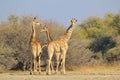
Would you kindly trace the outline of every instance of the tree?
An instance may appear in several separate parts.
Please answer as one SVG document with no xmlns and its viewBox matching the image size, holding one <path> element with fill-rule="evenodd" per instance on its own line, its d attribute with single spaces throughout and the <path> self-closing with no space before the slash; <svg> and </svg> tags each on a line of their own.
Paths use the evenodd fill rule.
<svg viewBox="0 0 120 80">
<path fill-rule="evenodd" d="M 111 20 L 111 24 L 110 25 L 116 29 L 117 30 L 118 30 L 119 35 L 120 33 L 120 14 L 118 14 L 114 16 L 112 22 Z"/>
<path fill-rule="evenodd" d="M 115 43 L 116 45 L 115 41 L 113 41 L 111 37 L 107 36 L 102 36 L 104 37 L 99 37 L 90 45 L 90 49 L 96 53 L 97 52 L 101 52 L 103 56 L 104 59 L 105 55 L 105 54 L 107 51 L 108 50 L 111 48 L 115 47 Z"/>
<path fill-rule="evenodd" d="M 8 18 L 9 23 L 14 26 L 18 24 L 18 16 L 12 14 L 12 16 L 11 14 Z"/>
</svg>

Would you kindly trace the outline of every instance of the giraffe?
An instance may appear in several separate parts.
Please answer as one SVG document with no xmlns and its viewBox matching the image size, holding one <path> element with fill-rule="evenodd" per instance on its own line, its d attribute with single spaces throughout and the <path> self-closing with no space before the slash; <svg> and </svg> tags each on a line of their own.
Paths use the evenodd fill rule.
<svg viewBox="0 0 120 80">
<path fill-rule="evenodd" d="M 40 64 L 41 50 L 42 52 L 41 48 L 41 44 L 36 40 L 35 35 L 36 37 L 35 26 L 40 26 L 41 25 L 40 21 L 37 20 L 35 16 L 34 19 L 32 21 L 32 32 L 30 40 L 30 42 L 29 42 L 31 46 L 32 54 L 32 60 L 31 58 L 32 62 L 31 60 L 30 74 L 31 74 L 35 73 L 39 71 L 39 75 L 41 72 Z M 32 68 L 33 66 L 33 70 Z"/>
<path fill-rule="evenodd" d="M 74 28 L 77 21 L 74 17 L 71 21 L 71 24 L 64 34 L 57 39 L 55 40 L 53 40 L 49 42 L 47 48 L 48 46 L 48 58 L 49 56 L 48 61 L 46 72 L 46 74 L 49 74 L 47 75 L 51 74 L 51 69 L 50 69 L 52 57 L 53 57 L 53 54 L 55 54 L 57 63 L 56 69 L 56 73 L 58 73 L 58 69 L 60 60 L 61 58 L 61 64 L 62 68 L 61 73 L 64 74 L 65 74 L 65 63 L 66 53 L 68 49 L 68 42 L 72 34 Z"/>
<path fill-rule="evenodd" d="M 47 41 L 47 45 L 42 46 L 42 48 L 46 46 L 48 46 L 48 45 L 52 40 L 53 42 L 53 40 L 50 34 L 50 30 L 46 25 L 39 31 L 42 32 L 46 32 L 48 43 Z M 50 68 L 51 66 L 52 74 L 54 72 L 53 63 L 51 63 Z"/>
</svg>

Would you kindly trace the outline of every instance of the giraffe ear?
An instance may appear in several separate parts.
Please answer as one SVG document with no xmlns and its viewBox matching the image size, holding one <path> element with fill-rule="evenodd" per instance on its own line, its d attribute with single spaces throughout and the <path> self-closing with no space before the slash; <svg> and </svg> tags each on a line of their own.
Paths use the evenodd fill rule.
<svg viewBox="0 0 120 80">
<path fill-rule="evenodd" d="M 35 20 L 37 19 L 37 16 L 36 16 L 32 19 Z"/>
<path fill-rule="evenodd" d="M 77 18 L 76 21 L 77 23 Z"/>
<path fill-rule="evenodd" d="M 36 18 L 37 17 L 32 18 L 35 20 Z"/>
</svg>

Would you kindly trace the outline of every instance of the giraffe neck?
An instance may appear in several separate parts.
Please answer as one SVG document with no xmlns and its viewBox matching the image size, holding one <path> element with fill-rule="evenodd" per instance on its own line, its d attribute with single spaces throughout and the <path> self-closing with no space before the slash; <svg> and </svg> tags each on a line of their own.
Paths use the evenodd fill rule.
<svg viewBox="0 0 120 80">
<path fill-rule="evenodd" d="M 49 29 L 47 32 L 46 30 L 46 33 L 48 41 L 49 42 L 53 40 L 50 34 L 50 33 Z"/>
<path fill-rule="evenodd" d="M 36 35 L 35 30 L 35 26 L 33 24 L 32 29 L 32 36 L 35 37 Z"/>
<path fill-rule="evenodd" d="M 36 33 L 35 28 L 34 24 L 33 26 L 32 24 L 32 30 L 31 41 L 35 40 Z"/>
<path fill-rule="evenodd" d="M 73 30 L 75 25 L 71 24 L 70 26 L 66 31 L 65 36 L 65 40 L 68 42 L 71 37 Z"/>
</svg>

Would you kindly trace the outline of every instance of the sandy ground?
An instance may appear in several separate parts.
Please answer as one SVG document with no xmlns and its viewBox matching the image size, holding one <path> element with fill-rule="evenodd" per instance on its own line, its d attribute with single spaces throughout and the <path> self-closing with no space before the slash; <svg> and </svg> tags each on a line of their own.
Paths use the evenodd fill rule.
<svg viewBox="0 0 120 80">
<path fill-rule="evenodd" d="M 29 75 L 29 72 L 14 72 L 0 73 L 0 80 L 120 80 L 120 72 L 118 71 L 114 71 L 116 72 L 84 72 L 86 73 L 82 72 L 68 72 L 64 75 L 62 75 L 58 73 L 59 74 L 46 75 L 44 71 L 41 75 Z"/>
</svg>

